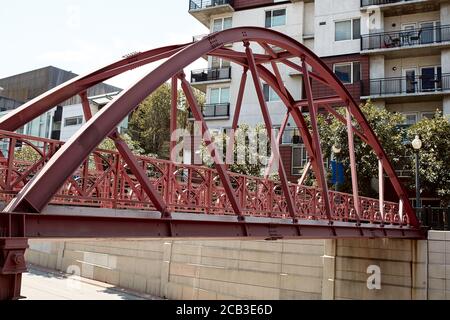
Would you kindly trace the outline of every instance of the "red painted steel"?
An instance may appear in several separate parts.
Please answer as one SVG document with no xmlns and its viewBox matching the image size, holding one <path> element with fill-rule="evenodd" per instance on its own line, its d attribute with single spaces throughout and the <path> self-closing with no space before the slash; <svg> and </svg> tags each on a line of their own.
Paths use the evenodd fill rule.
<svg viewBox="0 0 450 320">
<path fill-rule="evenodd" d="M 237 98 L 232 124 L 232 129 L 230 134 L 229 141 L 227 149 L 227 163 L 233 162 L 234 160 L 235 137 L 236 131 L 238 128 L 239 119 L 241 111 L 247 78 L 248 68 L 244 67 L 240 83 L 239 90 Z"/>
<path fill-rule="evenodd" d="M 21 273 L 25 271 L 24 253 L 27 247 L 27 238 L 172 237 L 207 237 L 271 239 L 290 238 L 364 238 L 382 237 L 422 239 L 424 235 L 405 191 L 377 138 L 358 106 L 345 87 L 328 67 L 311 51 L 293 39 L 272 30 L 254 27 L 240 27 L 212 34 L 197 42 L 160 48 L 130 55 L 121 60 L 82 76 L 77 77 L 28 102 L 0 119 L 0 139 L 7 148 L 0 153 L 0 201 L 7 204 L 0 217 L 0 300 L 20 298 Z M 183 68 L 205 55 L 226 59 L 244 68 L 232 127 L 237 128 L 247 77 L 247 70 L 251 71 L 266 126 L 272 139 L 272 122 L 262 91 L 261 80 L 268 84 L 280 98 L 288 111 L 279 139 L 290 115 L 299 129 L 310 159 L 299 184 L 288 183 L 283 166 L 280 162 L 280 181 L 231 173 L 222 162 L 213 144 L 201 111 L 190 86 L 184 77 Z M 201 122 L 207 146 L 215 163 L 215 169 L 134 155 L 117 133 L 117 125 L 164 82 L 172 80 L 171 133 L 176 130 L 176 87 L 179 78 L 195 119 Z M 349 136 L 355 134 L 372 147 L 380 160 L 380 175 L 387 174 L 400 200 L 399 204 L 385 201 L 358 196 L 356 187 L 353 195 L 328 190 L 319 139 L 316 116 L 320 106 L 348 126 Z M 12 132 L 75 95 L 80 95 L 87 122 L 67 143 L 22 135 Z M 90 87 L 130 70 L 154 62 L 163 62 L 129 88 L 118 95 L 96 115 L 92 116 L 86 92 Z M 39 214 L 48 204 L 85 207 L 93 211 L 97 208 L 128 209 L 161 212 L 159 217 L 144 219 Z M 296 101 L 283 83 L 277 62 L 301 72 L 307 95 L 306 99 Z M 311 87 L 312 79 L 328 87 L 335 95 L 323 98 L 314 97 Z M 118 152 L 98 149 L 98 145 L 107 137 L 113 138 Z M 303 182 L 310 167 L 319 183 L 319 187 L 305 187 Z M 18 152 L 26 146 L 34 153 L 34 161 L 21 159 Z M 337 103 L 348 108 L 347 120 L 328 105 Z M 245 53 L 229 49 L 224 45 L 244 42 Z M 249 46 L 253 43 L 260 45 L 268 54 L 254 54 Z M 307 125 L 304 112 L 310 112 L 312 132 Z M 272 159 L 279 158 L 277 147 L 272 149 Z M 302 65 L 295 64 L 290 58 L 300 58 Z M 347 122 L 352 116 L 359 128 Z M 281 52 L 274 52 L 273 47 L 281 48 Z M 171 151 L 176 146 L 172 140 Z M 263 65 L 270 65 L 272 71 Z"/>
<path fill-rule="evenodd" d="M 128 209 L 158 211 L 137 178 L 130 169 L 122 155 L 116 151 L 97 149 L 66 179 L 52 199 L 50 204 L 78 206 L 94 208 Z M 182 164 L 175 164 L 170 161 L 140 156 L 136 156 L 139 166 L 143 168 L 153 188 L 163 195 L 168 211 L 223 216 L 235 215 L 227 194 L 217 171 L 211 168 Z M 0 130 L 0 140 L 7 143 L 13 141 L 27 146 L 31 145 L 35 146 L 36 162 L 23 161 L 17 158 L 20 149 L 16 148 L 7 158 L 0 158 L 0 201 L 10 202 L 21 190 L 41 169 L 48 160 L 49 150 L 57 150 L 63 147 L 63 142 L 22 135 Z M 228 172 L 238 199 L 243 199 L 241 211 L 244 216 L 284 218 L 290 218 L 286 205 L 280 182 L 261 178 L 242 175 Z M 317 195 L 321 193 L 321 189 L 289 183 L 289 189 L 297 210 L 296 215 L 297 219 L 316 221 L 328 220 L 322 206 L 317 200 Z M 332 221 L 351 222 L 356 220 L 354 214 L 353 195 L 345 193 L 330 191 Z M 373 224 L 382 223 L 379 200 L 365 197 L 358 197 L 362 210 L 362 223 Z M 397 203 L 385 202 L 386 224 L 406 228 L 405 224 L 398 212 L 399 208 Z M 102 161 L 100 170 L 94 165 L 96 157 Z M 260 189 L 264 191 L 262 196 L 258 196 Z M 171 193 L 165 193 L 169 188 Z"/>
<path fill-rule="evenodd" d="M 180 73 L 182 69 L 200 57 L 206 55 L 222 57 L 251 70 L 254 76 L 263 80 L 278 94 L 300 129 L 305 145 L 311 157 L 311 166 L 315 175 L 320 181 L 320 188 L 310 188 L 277 182 L 259 178 L 234 175 L 216 164 L 217 171 L 201 167 L 179 165 L 155 159 L 137 157 L 154 187 L 163 198 L 168 211 L 183 211 L 203 213 L 272 216 L 296 215 L 331 221 L 345 219 L 352 221 L 356 218 L 350 211 L 354 203 L 349 195 L 327 192 L 321 153 L 316 130 L 309 131 L 302 111 L 312 111 L 313 117 L 315 108 L 334 101 L 344 101 L 360 128 L 356 133 L 369 143 L 381 160 L 384 168 L 404 206 L 405 220 L 400 220 L 397 204 L 386 204 L 387 223 L 420 227 L 404 190 L 382 148 L 355 101 L 329 68 L 308 49 L 296 41 L 280 33 L 267 29 L 252 27 L 241 27 L 227 30 L 210 35 L 195 43 L 160 48 L 131 56 L 84 76 L 78 77 L 31 101 L 0 120 L 0 130 L 12 147 L 16 145 L 14 139 L 31 140 L 22 136 L 16 136 L 11 132 L 59 103 L 76 94 L 82 94 L 91 86 L 135 67 L 168 58 L 168 60 L 119 95 L 84 125 L 78 133 L 64 145 L 51 141 L 39 141 L 45 148 L 39 147 L 39 160 L 32 164 L 12 161 L 11 149 L 7 159 L 2 160 L 7 166 L 2 168 L 2 195 L 10 201 L 4 212 L 17 211 L 40 212 L 48 202 L 100 206 L 163 209 L 145 191 L 145 182 L 139 174 L 132 174 L 122 155 L 94 149 L 101 141 L 115 131 L 116 126 L 146 97 L 163 83 Z M 326 100 L 314 99 L 310 87 L 305 102 L 294 100 L 280 78 L 275 62 L 280 62 L 302 71 L 307 89 L 312 78 L 332 88 L 337 96 Z M 256 54 L 225 49 L 224 44 L 242 41 L 247 44 L 253 42 L 268 48 L 275 46 L 281 48 L 282 52 L 269 51 L 269 54 Z M 359 197 L 357 202 L 361 208 L 361 221 L 378 221 L 379 200 Z M 91 169 L 93 155 L 102 157 L 104 170 Z M 267 198 L 255 198 L 254 190 L 266 190 Z M 304 62 L 301 67 L 289 60 L 293 57 L 299 58 Z M 274 74 L 265 67 L 263 63 L 271 63 Z M 294 208 L 286 204 L 292 196 Z M 191 108 L 196 105 L 191 101 Z M 184 185 L 183 179 L 189 180 Z"/>
</svg>

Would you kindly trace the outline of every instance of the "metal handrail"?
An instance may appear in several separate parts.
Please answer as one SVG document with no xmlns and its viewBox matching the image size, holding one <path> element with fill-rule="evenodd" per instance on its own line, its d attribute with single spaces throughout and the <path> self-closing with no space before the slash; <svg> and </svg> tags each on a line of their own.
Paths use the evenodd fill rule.
<svg viewBox="0 0 450 320">
<path fill-rule="evenodd" d="M 190 0 L 189 5 L 189 10 L 195 10 L 208 8 L 221 5 L 225 5 L 228 4 L 232 6 L 233 4 L 233 0 Z"/>
<path fill-rule="evenodd" d="M 430 228 L 432 230 L 446 230 L 446 231 L 450 230 L 450 206 L 446 208 L 444 207 L 438 207 L 424 206 L 420 208 L 416 208 L 416 214 L 421 222 L 423 226 Z"/>
<path fill-rule="evenodd" d="M 443 25 L 441 26 L 427 27 L 411 30 L 404 30 L 389 32 L 380 32 L 361 35 L 361 50 L 364 51 L 368 50 L 385 49 L 413 46 L 426 45 L 450 41 L 450 25 Z"/>
<path fill-rule="evenodd" d="M 450 73 L 444 73 L 446 74 L 420 75 L 413 77 L 406 77 L 408 76 L 401 77 L 377 78 L 364 81 L 361 81 L 361 96 L 377 96 L 399 94 L 405 94 L 428 93 L 450 90 Z"/>
<path fill-rule="evenodd" d="M 230 115 L 230 103 L 216 103 L 214 104 L 205 104 L 202 109 L 202 113 L 205 118 L 222 117 L 229 117 Z M 192 120 L 193 116 L 190 110 L 189 114 L 189 118 Z"/>
<path fill-rule="evenodd" d="M 403 2 L 407 2 L 411 0 L 361 0 L 361 7 L 363 7 L 375 5 L 382 5 L 396 3 Z"/>
<path fill-rule="evenodd" d="M 191 71 L 191 83 L 196 83 L 210 81 L 222 80 L 226 80 L 231 79 L 231 67 L 226 67 L 222 68 L 209 68 Z"/>
</svg>

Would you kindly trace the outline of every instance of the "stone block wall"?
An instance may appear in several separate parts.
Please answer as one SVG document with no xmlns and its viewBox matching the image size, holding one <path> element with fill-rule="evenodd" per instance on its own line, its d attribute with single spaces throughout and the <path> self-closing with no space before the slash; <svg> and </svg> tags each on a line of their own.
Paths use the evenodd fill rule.
<svg viewBox="0 0 450 320">
<path fill-rule="evenodd" d="M 191 241 L 139 240 L 115 241 L 99 240 L 95 242 L 74 241 L 60 242 L 30 241 L 30 248 L 27 252 L 27 262 L 70 273 L 74 271 L 87 278 L 105 282 L 122 287 L 171 299 L 321 299 L 322 291 L 324 241 L 318 240 L 288 241 L 278 241 L 202 240 Z"/>
<path fill-rule="evenodd" d="M 84 277 L 169 299 L 381 299 L 450 299 L 450 232 L 429 231 L 429 241 L 385 239 L 309 240 L 255 241 L 227 240 L 131 240 L 63 241 L 53 242 L 38 240 L 30 241 L 30 247 L 26 255 L 27 261 L 33 264 L 70 273 L 74 272 Z M 380 288 L 368 288 L 368 282 L 374 267 L 379 269 L 380 275 Z"/>
<path fill-rule="evenodd" d="M 429 299 L 450 300 L 450 232 L 445 232 L 433 231 L 429 233 L 428 249 L 429 255 L 428 274 L 429 284 L 428 297 Z"/>
</svg>

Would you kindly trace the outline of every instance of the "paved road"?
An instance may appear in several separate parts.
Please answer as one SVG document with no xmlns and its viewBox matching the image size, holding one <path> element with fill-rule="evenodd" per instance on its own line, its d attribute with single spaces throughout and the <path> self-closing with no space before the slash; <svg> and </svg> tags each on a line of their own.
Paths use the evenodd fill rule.
<svg viewBox="0 0 450 320">
<path fill-rule="evenodd" d="M 68 278 L 63 274 L 36 268 L 37 267 L 29 267 L 29 272 L 23 274 L 22 287 L 22 295 L 28 298 L 26 300 L 141 300 L 152 299 L 152 297 L 139 296 L 134 294 L 107 284 L 84 279 L 81 281 L 76 278 Z"/>
</svg>

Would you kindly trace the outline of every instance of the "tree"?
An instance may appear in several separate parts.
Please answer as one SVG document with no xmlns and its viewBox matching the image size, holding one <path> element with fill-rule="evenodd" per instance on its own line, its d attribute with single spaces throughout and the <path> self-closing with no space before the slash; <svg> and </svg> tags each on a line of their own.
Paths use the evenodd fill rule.
<svg viewBox="0 0 450 320">
<path fill-rule="evenodd" d="M 128 146 L 133 153 L 139 155 L 143 155 L 154 156 L 150 154 L 146 154 L 144 150 L 139 146 L 138 142 L 135 141 L 131 139 L 131 138 L 128 134 L 124 134 L 120 136 Z M 106 138 L 98 147 L 98 149 L 117 151 L 117 149 L 113 140 L 109 138 Z"/>
<path fill-rule="evenodd" d="M 229 171 L 240 174 L 258 177 L 263 177 L 270 157 L 270 144 L 264 124 L 258 124 L 253 128 L 246 124 L 240 124 L 238 129 L 235 133 L 235 140 L 233 151 L 233 162 L 228 164 Z M 223 161 L 225 161 L 227 153 L 227 147 L 230 141 L 230 136 L 228 132 L 222 132 L 211 136 Z M 214 165 L 204 142 L 201 146 L 201 152 L 204 163 L 212 168 Z M 278 174 L 271 172 L 271 179 L 278 179 Z"/>
<path fill-rule="evenodd" d="M 450 121 L 438 111 L 432 119 L 423 119 L 408 129 L 407 134 L 409 141 L 412 141 L 417 134 L 419 136 L 423 144 L 419 154 L 420 158 L 420 167 L 419 174 L 421 181 L 421 188 L 427 193 L 437 195 L 441 198 L 442 205 L 449 205 L 450 201 Z M 412 148 L 409 148 L 411 162 L 411 166 L 415 172 L 415 166 Z"/>
<path fill-rule="evenodd" d="M 14 153 L 14 159 L 21 161 L 33 163 L 35 163 L 41 159 L 42 157 L 35 149 L 28 145 L 25 144 L 21 147 L 16 149 Z"/>
<path fill-rule="evenodd" d="M 132 140 L 136 141 L 143 150 L 147 153 L 156 154 L 162 158 L 169 158 L 170 132 L 171 87 L 169 83 L 165 83 L 140 104 L 136 111 L 132 114 L 129 126 L 129 132 Z M 188 109 L 186 100 L 182 91 L 178 91 L 178 106 L 179 104 L 177 123 L 179 128 L 187 128 L 189 123 L 188 118 Z M 194 93 L 200 106 L 203 106 L 205 98 L 203 93 L 194 89 Z"/>
<path fill-rule="evenodd" d="M 370 101 L 361 107 L 361 109 L 380 142 L 394 166 L 398 166 L 402 159 L 400 156 L 405 154 L 406 148 L 403 143 L 404 137 L 404 132 L 401 125 L 405 121 L 401 114 L 390 112 L 383 108 L 377 108 Z M 345 183 L 340 187 L 340 191 L 347 192 L 351 192 L 351 175 L 347 128 L 347 126 L 328 113 L 327 115 L 319 115 L 318 120 L 322 151 L 325 158 L 331 159 L 333 145 L 339 145 L 342 151 L 337 160 L 344 165 L 344 171 Z M 357 161 L 357 170 L 358 174 L 359 190 L 362 195 L 369 196 L 375 196 L 376 192 L 371 188 L 371 179 L 378 176 L 378 159 L 372 148 L 362 141 L 359 137 L 355 135 L 355 154 Z M 345 117 L 345 108 L 340 108 L 337 112 Z M 358 128 L 358 124 L 352 123 Z"/>
</svg>

